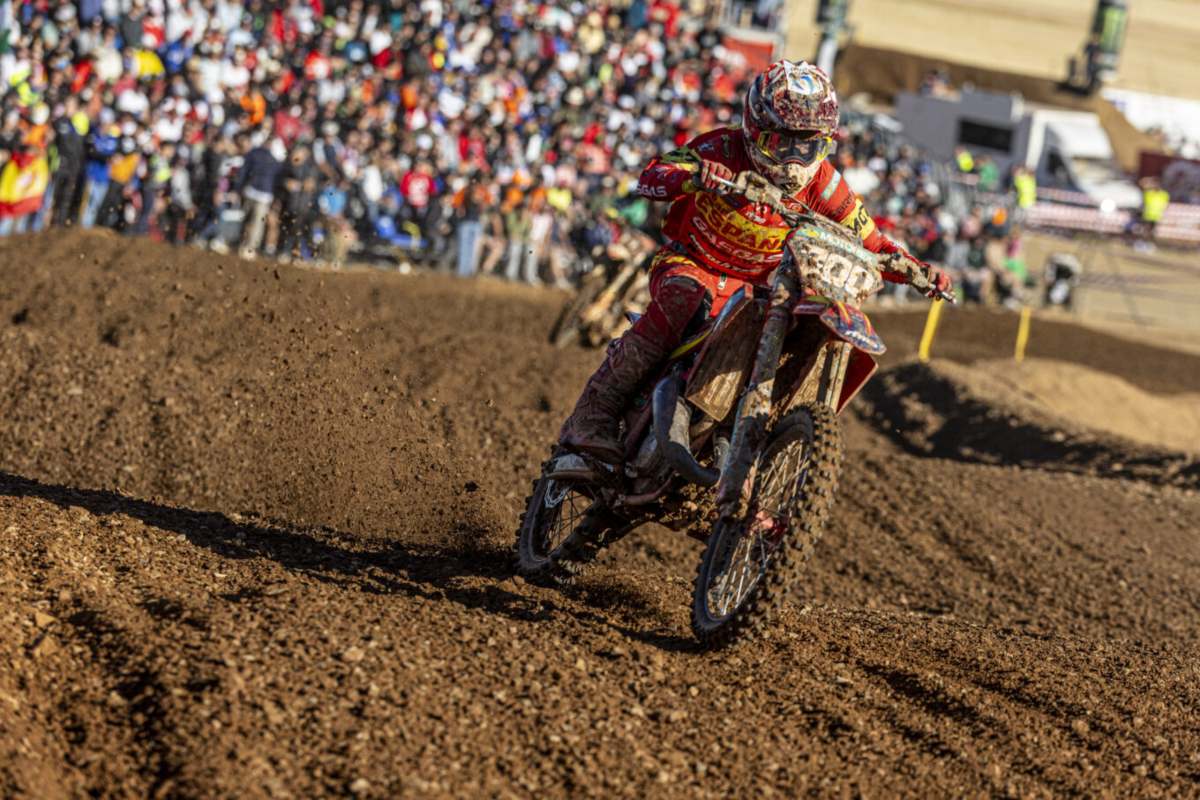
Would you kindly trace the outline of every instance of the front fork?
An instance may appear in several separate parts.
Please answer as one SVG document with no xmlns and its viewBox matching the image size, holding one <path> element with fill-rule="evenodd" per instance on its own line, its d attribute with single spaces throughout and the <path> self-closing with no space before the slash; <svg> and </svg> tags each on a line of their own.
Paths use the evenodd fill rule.
<svg viewBox="0 0 1200 800">
<path fill-rule="evenodd" d="M 745 494 L 744 489 L 756 456 L 761 446 L 772 409 L 772 392 L 784 342 L 791 324 L 792 309 L 802 293 L 792 260 L 785 257 L 772 283 L 770 300 L 749 383 L 740 400 L 732 432 L 728 457 L 716 489 L 717 507 L 722 518 L 734 517 L 744 513 Z"/>
</svg>

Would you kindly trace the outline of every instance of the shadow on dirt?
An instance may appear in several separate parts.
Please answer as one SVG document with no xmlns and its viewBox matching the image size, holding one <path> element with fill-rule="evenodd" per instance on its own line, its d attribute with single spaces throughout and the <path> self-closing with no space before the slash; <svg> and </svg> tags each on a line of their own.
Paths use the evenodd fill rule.
<svg viewBox="0 0 1200 800">
<path fill-rule="evenodd" d="M 517 621 L 543 621 L 565 613 L 584 623 L 607 627 L 627 637 L 670 650 L 685 650 L 684 641 L 664 634 L 636 630 L 600 613 L 620 606 L 626 618 L 643 599 L 638 592 L 612 587 L 569 590 L 569 596 L 594 610 L 552 601 L 514 578 L 511 553 L 486 542 L 486 532 L 458 528 L 450 534 L 455 541 L 443 547 L 406 545 L 392 540 L 365 539 L 328 528 L 295 530 L 274 521 L 235 519 L 222 513 L 188 510 L 141 500 L 105 490 L 80 489 L 50 484 L 0 472 L 0 495 L 35 498 L 50 502 L 65 510 L 84 510 L 99 518 L 115 515 L 129 516 L 155 528 L 179 534 L 191 544 L 232 560 L 268 559 L 297 576 L 368 593 L 399 594 L 431 601 L 447 600 L 470 609 L 476 609 Z M 230 603 L 251 602 L 287 589 L 285 582 L 245 588 L 221 597 Z M 146 608 L 154 617 L 171 618 L 172 607 Z"/>
<path fill-rule="evenodd" d="M 925 365 L 913 363 L 889 369 L 863 390 L 862 414 L 876 428 L 912 454 L 980 463 L 1013 465 L 1044 470 L 1138 480 L 1151 483 L 1188 487 L 1200 486 L 1200 462 L 1184 454 L 1157 449 L 1079 428 L 1072 429 L 1024 412 L 995 404 L 975 395 L 950 378 Z"/>
</svg>

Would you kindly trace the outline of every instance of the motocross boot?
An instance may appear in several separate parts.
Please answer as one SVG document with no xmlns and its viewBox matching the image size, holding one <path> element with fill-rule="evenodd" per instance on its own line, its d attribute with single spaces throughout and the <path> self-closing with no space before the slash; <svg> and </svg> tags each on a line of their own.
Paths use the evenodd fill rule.
<svg viewBox="0 0 1200 800">
<path fill-rule="evenodd" d="M 566 449 L 590 455 L 608 464 L 621 464 L 624 455 L 620 434 L 620 416 L 632 394 L 666 357 L 669 347 L 653 341 L 635 330 L 631 330 L 610 345 L 606 359 L 588 381 L 570 417 L 565 421 L 558 440 Z"/>
</svg>

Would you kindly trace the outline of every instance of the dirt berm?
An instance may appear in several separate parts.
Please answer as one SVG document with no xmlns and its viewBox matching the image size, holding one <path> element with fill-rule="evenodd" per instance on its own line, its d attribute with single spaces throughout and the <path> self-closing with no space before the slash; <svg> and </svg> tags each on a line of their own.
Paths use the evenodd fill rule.
<svg viewBox="0 0 1200 800">
<path fill-rule="evenodd" d="M 1028 362 L 1018 367 L 1010 361 L 983 361 L 973 367 L 938 360 L 928 365 L 913 362 L 886 370 L 865 388 L 863 408 L 878 428 L 888 432 L 912 453 L 985 463 L 1008 464 L 1050 470 L 1136 479 L 1200 489 L 1200 400 L 1192 393 L 1173 398 L 1153 395 L 1111 376 L 1084 367 L 1053 361 Z"/>
<path fill-rule="evenodd" d="M 1200 794 L 1198 636 L 1200 499 L 1193 491 L 1149 481 L 980 462 L 949 450 L 920 454 L 856 415 L 846 416 L 848 456 L 836 514 L 796 603 L 764 642 L 724 654 L 692 651 L 685 615 L 698 544 L 656 528 L 626 538 L 577 589 L 562 594 L 513 579 L 507 557 L 514 524 L 536 466 L 598 352 L 551 350 L 543 341 L 562 296 L 489 282 L 364 273 L 330 274 L 221 257 L 96 234 L 58 234 L 0 241 L 0 797 L 315 797 L 466 797 L 1051 796 L 1176 797 Z M 1194 392 L 1195 360 L 1121 341 L 1131 359 L 1115 359 L 1163 384 L 1123 375 L 1148 392 Z M 963 362 L 1004 353 L 1000 316 L 956 314 L 938 343 L 940 353 Z M 920 320 L 883 313 L 877 321 L 902 360 Z M 1108 367 L 1085 356 L 1100 338 L 1063 335 L 1044 356 Z"/>
</svg>

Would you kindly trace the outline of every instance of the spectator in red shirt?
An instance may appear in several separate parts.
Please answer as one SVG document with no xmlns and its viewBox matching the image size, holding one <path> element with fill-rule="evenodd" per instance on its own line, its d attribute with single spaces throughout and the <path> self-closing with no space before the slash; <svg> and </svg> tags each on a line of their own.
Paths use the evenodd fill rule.
<svg viewBox="0 0 1200 800">
<path fill-rule="evenodd" d="M 413 220 L 422 225 L 427 216 L 436 192 L 437 185 L 430 166 L 428 162 L 418 161 L 413 168 L 403 176 L 400 182 L 400 191 L 407 205 L 411 208 Z"/>
</svg>

